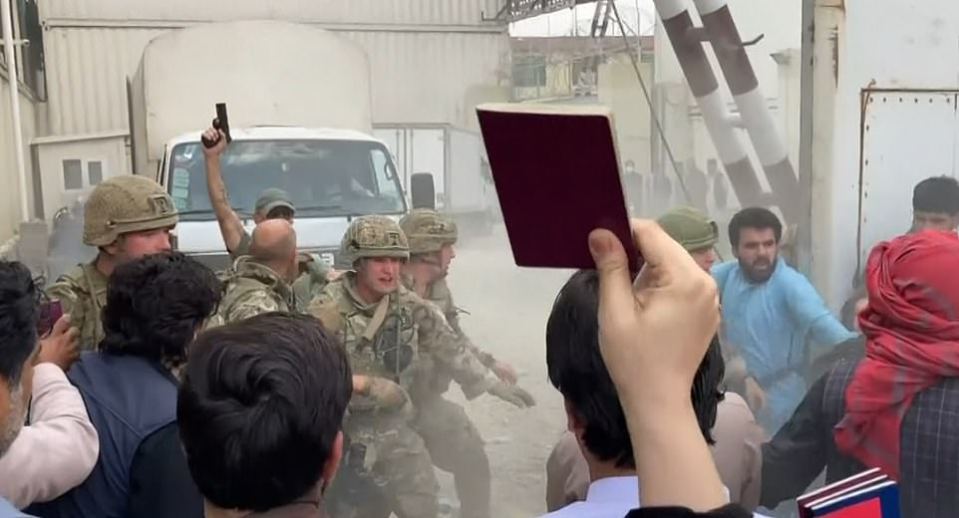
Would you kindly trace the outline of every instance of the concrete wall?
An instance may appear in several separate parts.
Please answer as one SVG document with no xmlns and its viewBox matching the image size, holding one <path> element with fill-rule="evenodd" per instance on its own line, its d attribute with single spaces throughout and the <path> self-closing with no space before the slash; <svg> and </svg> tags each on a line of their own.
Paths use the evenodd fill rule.
<svg viewBox="0 0 959 518">
<path fill-rule="evenodd" d="M 648 173 L 651 169 L 651 112 L 643 96 L 630 59 L 624 55 L 619 55 L 599 67 L 598 80 L 599 102 L 608 106 L 613 110 L 616 128 L 620 158 L 624 163 L 629 160 L 634 161 L 637 172 Z M 652 78 L 652 63 L 640 63 L 640 70 L 644 79 Z"/>
</svg>

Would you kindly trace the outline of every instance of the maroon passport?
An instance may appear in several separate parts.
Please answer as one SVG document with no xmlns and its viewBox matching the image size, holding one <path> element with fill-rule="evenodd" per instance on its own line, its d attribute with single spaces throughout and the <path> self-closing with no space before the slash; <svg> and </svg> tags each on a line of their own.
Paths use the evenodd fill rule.
<svg viewBox="0 0 959 518">
<path fill-rule="evenodd" d="M 633 273 L 641 267 L 641 259 L 633 243 L 620 175 L 611 111 L 603 106 L 567 106 L 532 104 L 485 104 L 476 109 L 498 197 L 515 261 L 518 266 L 590 269 L 595 267 L 588 246 L 588 235 L 595 228 L 606 228 L 613 232 L 625 246 Z"/>
</svg>

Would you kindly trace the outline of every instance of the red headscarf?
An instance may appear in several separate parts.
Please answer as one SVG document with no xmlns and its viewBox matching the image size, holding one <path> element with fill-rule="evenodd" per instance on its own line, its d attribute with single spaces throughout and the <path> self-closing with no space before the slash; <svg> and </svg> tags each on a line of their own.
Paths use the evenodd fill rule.
<svg viewBox="0 0 959 518">
<path fill-rule="evenodd" d="M 867 339 L 866 357 L 857 368 L 845 394 L 845 416 L 833 432 L 838 450 L 871 467 L 880 467 L 897 479 L 899 474 L 900 430 L 903 419 L 916 395 L 944 378 L 959 376 L 959 241 L 956 232 L 924 231 L 879 244 L 871 253 L 868 261 L 866 283 L 869 299 L 868 307 L 859 317 L 861 328 Z"/>
</svg>

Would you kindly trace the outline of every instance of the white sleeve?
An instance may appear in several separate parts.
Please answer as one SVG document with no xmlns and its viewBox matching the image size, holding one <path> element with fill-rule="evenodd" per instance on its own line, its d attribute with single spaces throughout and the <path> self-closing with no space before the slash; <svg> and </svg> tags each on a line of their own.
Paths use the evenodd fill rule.
<svg viewBox="0 0 959 518">
<path fill-rule="evenodd" d="M 33 394 L 30 423 L 22 429 L 8 451 L 0 460 L 0 495 L 20 509 L 33 503 L 53 500 L 82 483 L 90 473 L 97 462 L 99 451 L 99 437 L 89 418 L 82 398 L 78 390 L 70 384 L 62 370 L 54 364 L 43 363 L 34 367 Z"/>
</svg>

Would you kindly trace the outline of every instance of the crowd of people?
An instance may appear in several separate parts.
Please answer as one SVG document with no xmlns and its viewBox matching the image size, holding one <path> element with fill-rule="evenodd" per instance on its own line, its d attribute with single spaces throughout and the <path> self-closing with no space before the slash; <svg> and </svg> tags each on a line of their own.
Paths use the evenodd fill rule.
<svg viewBox="0 0 959 518">
<path fill-rule="evenodd" d="M 434 517 L 440 514 L 436 468 L 453 474 L 462 517 L 492 517 L 491 469 L 482 438 L 467 410 L 445 396 L 454 380 L 469 400 L 488 394 L 523 409 L 537 403 L 520 385 L 515 369 L 483 349 L 465 333 L 447 280 L 459 234 L 449 216 L 419 208 L 397 222 L 384 216 L 358 216 L 344 233 L 337 260 L 350 267 L 342 272 L 297 249 L 294 206 L 283 191 L 269 189 L 256 204 L 255 229 L 249 234 L 232 207 L 218 166 L 226 138 L 210 128 L 206 153 L 209 193 L 233 266 L 218 274 L 170 246 L 178 214 L 163 187 L 143 177 L 117 177 L 97 185 L 86 204 L 83 243 L 99 248 L 98 256 L 43 289 L 17 261 L 0 263 L 0 517 L 229 517 Z M 835 480 L 878 466 L 900 483 L 903 517 L 948 517 L 959 499 L 951 489 L 959 475 L 959 425 L 953 403 L 959 385 L 959 291 L 951 267 L 959 256 L 959 182 L 934 176 L 914 188 L 912 228 L 873 249 L 856 291 L 837 317 L 807 279 L 782 257 L 783 225 L 773 211 L 745 207 L 728 224 L 734 260 L 715 264 L 719 227 L 705 214 L 687 207 L 671 209 L 657 221 L 634 220 L 632 236 L 646 263 L 638 278 L 631 278 L 623 245 L 607 230 L 595 230 L 587 242 L 597 268 L 574 273 L 558 293 L 544 330 L 548 380 L 563 397 L 567 427 L 545 465 L 548 516 L 769 516 L 816 484 Z M 56 304 L 65 314 L 54 322 Z"/>
</svg>

